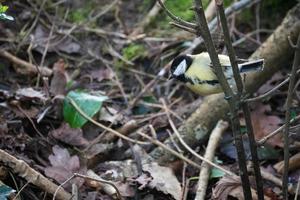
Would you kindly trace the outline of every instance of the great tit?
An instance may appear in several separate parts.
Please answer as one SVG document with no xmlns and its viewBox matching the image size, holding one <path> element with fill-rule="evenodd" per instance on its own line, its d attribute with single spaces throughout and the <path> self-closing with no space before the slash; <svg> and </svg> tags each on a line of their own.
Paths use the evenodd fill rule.
<svg viewBox="0 0 300 200">
<path fill-rule="evenodd" d="M 180 81 L 185 83 L 186 86 L 196 93 L 202 95 L 208 95 L 222 92 L 221 86 L 214 71 L 208 52 L 204 52 L 196 55 L 191 55 L 187 54 L 178 56 L 173 60 L 170 71 L 170 78 L 174 78 Z M 223 68 L 224 73 L 230 86 L 235 88 L 235 82 L 233 77 L 233 73 L 229 57 L 225 55 L 218 55 L 220 63 Z M 249 61 L 245 61 L 238 65 L 240 73 L 245 73 L 253 71 L 259 71 L 263 69 L 264 63 L 264 59 L 259 59 L 257 60 Z"/>
</svg>

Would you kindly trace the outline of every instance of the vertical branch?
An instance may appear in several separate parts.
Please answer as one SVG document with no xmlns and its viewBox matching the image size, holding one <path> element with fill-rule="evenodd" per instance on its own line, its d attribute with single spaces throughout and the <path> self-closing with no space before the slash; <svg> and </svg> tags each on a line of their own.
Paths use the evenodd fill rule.
<svg viewBox="0 0 300 200">
<path fill-rule="evenodd" d="M 229 85 L 224 74 L 216 51 L 209 31 L 208 25 L 206 21 L 204 12 L 201 0 L 194 0 L 197 24 L 198 24 L 198 29 L 200 28 L 203 39 L 211 60 L 214 70 L 225 94 L 225 97 L 228 101 L 231 113 L 232 130 L 234 135 L 237 153 L 239 165 L 241 179 L 243 190 L 245 200 L 251 200 L 252 198 L 250 186 L 247 169 L 246 163 L 245 152 L 243 145 L 239 122 L 237 112 L 239 108 L 239 101 L 236 95 L 235 96 Z"/>
<path fill-rule="evenodd" d="M 227 24 L 227 20 L 225 14 L 222 0 L 215 0 L 220 18 L 220 20 L 224 36 L 224 41 L 228 52 L 228 56 L 229 56 L 233 72 L 234 78 L 238 91 L 238 96 L 240 97 L 243 91 L 243 84 L 239 71 L 238 65 L 236 59 L 236 55 L 233 47 L 231 42 L 229 30 Z"/>
<path fill-rule="evenodd" d="M 250 149 L 253 163 L 254 171 L 256 179 L 256 182 L 258 197 L 259 200 L 263 200 L 264 199 L 263 188 L 263 181 L 261 176 L 258 157 L 257 152 L 257 144 L 255 140 L 251 119 L 250 111 L 247 102 L 242 102 L 242 108 L 245 118 Z M 227 20 L 225 14 L 222 0 L 216 0 L 216 2 L 221 23 L 223 31 L 225 44 L 227 49 L 231 64 L 235 81 L 237 86 L 238 92 L 238 96 L 240 97 L 243 93 L 243 84 L 239 71 L 238 65 L 236 59 L 236 55 L 233 47 L 231 42 L 229 30 L 227 24 Z"/>
<path fill-rule="evenodd" d="M 291 113 L 290 108 L 291 107 L 293 90 L 295 84 L 296 78 L 296 73 L 297 71 L 300 67 L 300 34 L 299 34 L 296 46 L 292 44 L 291 44 L 295 49 L 295 55 L 293 64 L 291 74 L 288 91 L 286 106 L 285 121 L 285 128 L 283 133 L 284 137 L 284 163 L 283 184 L 283 194 L 284 200 L 288 200 L 288 178 L 289 158 L 289 129 L 290 125 L 289 122 L 291 117 Z"/>
<path fill-rule="evenodd" d="M 201 32 L 204 42 L 208 52 L 211 59 L 212 64 L 218 79 L 223 89 L 225 94 L 228 99 L 233 99 L 234 95 L 227 81 L 222 69 L 213 41 L 208 27 L 203 8 L 201 0 L 194 0 L 196 16 L 196 20 L 198 24 L 198 29 L 202 31 Z"/>
<path fill-rule="evenodd" d="M 248 103 L 241 102 L 242 104 L 242 109 L 244 114 L 247 131 L 247 133 L 249 141 L 250 150 L 252 158 L 254 172 L 256 180 L 256 187 L 258 198 L 260 200 L 264 200 L 263 183 L 262 175 L 261 174 L 260 169 L 260 165 L 257 152 L 257 144 L 255 138 L 251 120 L 251 116 L 250 111 L 248 104 Z"/>
</svg>

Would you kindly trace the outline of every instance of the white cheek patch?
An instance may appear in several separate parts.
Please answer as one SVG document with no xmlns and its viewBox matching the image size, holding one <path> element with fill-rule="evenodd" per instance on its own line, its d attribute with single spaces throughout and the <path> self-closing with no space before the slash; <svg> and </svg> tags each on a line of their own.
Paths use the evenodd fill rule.
<svg viewBox="0 0 300 200">
<path fill-rule="evenodd" d="M 186 71 L 187 65 L 186 60 L 183 60 L 177 67 L 173 74 L 177 76 L 178 76 L 185 73 Z"/>
</svg>

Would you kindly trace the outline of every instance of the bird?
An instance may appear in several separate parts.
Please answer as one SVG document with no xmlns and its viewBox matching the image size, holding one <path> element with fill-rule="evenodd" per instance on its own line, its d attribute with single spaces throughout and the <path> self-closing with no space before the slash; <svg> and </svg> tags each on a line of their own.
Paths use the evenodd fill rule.
<svg viewBox="0 0 300 200">
<path fill-rule="evenodd" d="M 177 56 L 173 61 L 170 68 L 170 75 L 169 79 L 175 79 L 185 83 L 186 86 L 194 92 L 200 95 L 204 96 L 213 94 L 222 93 L 223 91 L 221 87 L 220 83 L 214 70 L 211 61 L 209 54 L 206 52 L 201 52 L 203 53 L 192 55 L 188 54 L 182 55 Z M 249 61 L 240 59 L 239 61 L 242 61 L 242 63 L 238 64 L 240 74 L 246 74 L 250 72 L 258 71 L 262 71 L 264 66 L 264 59 L 260 59 Z M 230 60 L 228 56 L 219 54 L 218 56 L 221 65 L 223 69 L 224 74 L 230 86 L 234 89 L 236 88 L 231 65 Z"/>
</svg>

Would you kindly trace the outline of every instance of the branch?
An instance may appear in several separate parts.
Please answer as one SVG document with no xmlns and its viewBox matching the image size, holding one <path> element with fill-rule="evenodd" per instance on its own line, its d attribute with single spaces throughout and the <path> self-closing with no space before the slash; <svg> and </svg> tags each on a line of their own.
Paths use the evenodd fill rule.
<svg viewBox="0 0 300 200">
<path fill-rule="evenodd" d="M 245 152 L 243 144 L 242 137 L 240 130 L 240 124 L 238 119 L 239 97 L 238 95 L 235 95 L 230 87 L 224 74 L 213 42 L 210 34 L 208 25 L 206 21 L 204 12 L 201 0 L 194 0 L 195 10 L 196 14 L 196 18 L 198 25 L 201 29 L 202 36 L 213 66 L 214 71 L 225 94 L 225 97 L 229 105 L 231 117 L 231 121 L 232 129 L 234 135 L 237 153 L 239 166 L 242 185 L 243 189 L 244 197 L 247 200 L 251 200 L 252 198 L 250 184 L 248 174 L 246 161 Z M 224 25 L 227 26 L 227 24 Z"/>
<path fill-rule="evenodd" d="M 197 29 L 197 25 L 193 23 L 188 22 L 180 18 L 175 15 L 166 7 L 162 1 L 163 0 L 157 0 L 157 1 L 169 17 L 173 20 L 179 24 L 193 29 Z"/>
<path fill-rule="evenodd" d="M 233 12 L 237 12 L 248 6 L 250 6 L 256 1 L 250 0 L 243 0 L 236 2 L 232 4 L 232 5 L 225 9 L 225 15 L 228 16 L 232 14 Z M 202 42 L 203 44 L 203 39 L 200 37 L 196 38 L 192 41 L 192 46 L 185 50 L 184 54 L 191 54 L 197 46 L 198 47 Z M 208 24 L 209 28 L 210 31 L 215 32 L 218 22 L 218 18 L 216 17 Z"/>
<path fill-rule="evenodd" d="M 274 131 L 270 133 L 261 139 L 257 142 L 259 146 L 260 145 L 264 145 L 265 142 L 272 137 L 276 135 L 286 127 L 286 124 L 283 125 Z M 291 124 L 296 121 L 300 119 L 300 115 L 299 115 L 294 118 L 290 120 L 289 124 Z"/>
<path fill-rule="evenodd" d="M 260 0 L 255 1 L 251 0 L 240 0 L 242 1 L 238 1 L 232 4 L 232 5 L 225 9 L 225 15 L 228 16 L 235 12 L 237 12 L 241 10 L 246 7 L 248 7 L 255 3 L 259 2 Z M 217 27 L 218 22 L 218 18 L 216 16 L 209 24 L 209 29 L 211 30 L 215 29 L 216 25 Z"/>
<path fill-rule="evenodd" d="M 228 127 L 228 122 L 220 120 L 217 124 L 216 126 L 211 133 L 205 153 L 204 158 L 209 160 L 212 161 L 214 160 L 215 152 L 217 148 L 222 137 L 222 135 Z M 208 181 L 211 173 L 211 167 L 207 163 L 203 162 L 201 166 L 202 168 L 200 172 L 198 184 L 196 194 L 195 200 L 203 200 L 205 199 Z"/>
<path fill-rule="evenodd" d="M 6 166 L 13 170 L 13 172 L 24 178 L 27 181 L 33 184 L 47 192 L 51 194 L 54 194 L 55 192 L 59 187 L 44 176 L 35 170 L 31 168 L 28 164 L 23 161 L 18 159 L 1 149 L 0 150 L 0 161 Z M 67 199 L 71 199 L 71 195 L 63 189 L 61 189 L 56 195 L 58 199 L 66 200 Z"/>
<path fill-rule="evenodd" d="M 252 159 L 255 174 L 256 182 L 256 187 L 258 195 L 258 199 L 263 200 L 264 198 L 263 185 L 263 181 L 261 176 L 260 169 L 259 161 L 257 151 L 257 146 L 252 126 L 250 110 L 248 105 L 246 102 L 242 102 L 242 108 L 245 118 L 247 130 L 247 134 L 249 139 L 249 143 Z M 243 84 L 239 71 L 238 65 L 236 60 L 236 56 L 231 40 L 229 30 L 227 24 L 227 20 L 224 12 L 223 1 L 221 0 L 216 0 L 216 2 L 221 23 L 223 31 L 225 44 L 228 51 L 228 53 L 233 71 L 234 79 L 236 83 L 238 91 L 238 97 L 241 97 L 243 94 Z M 242 99 L 238 98 L 237 97 L 238 105 L 241 100 Z M 238 145 L 237 148 L 239 148 Z"/>
<path fill-rule="evenodd" d="M 288 91 L 288 94 L 286 104 L 285 124 L 285 128 L 283 133 L 284 135 L 284 173 L 282 178 L 283 184 L 283 196 L 285 200 L 288 200 L 288 179 L 289 159 L 289 128 L 291 115 L 291 111 L 290 109 L 292 102 L 293 95 L 293 91 L 296 79 L 296 73 L 300 66 L 300 33 L 297 40 L 296 49 L 294 46 L 295 52 L 294 60 L 293 64 L 291 74 Z"/>
<path fill-rule="evenodd" d="M 13 55 L 7 51 L 3 50 L 0 50 L 0 56 L 1 56 L 7 59 L 11 62 L 15 64 L 15 70 L 20 73 L 23 74 L 29 75 L 36 74 L 39 72 L 44 76 L 51 76 L 52 72 L 52 70 L 46 67 L 42 67 L 34 65 L 23 60 Z"/>
</svg>

